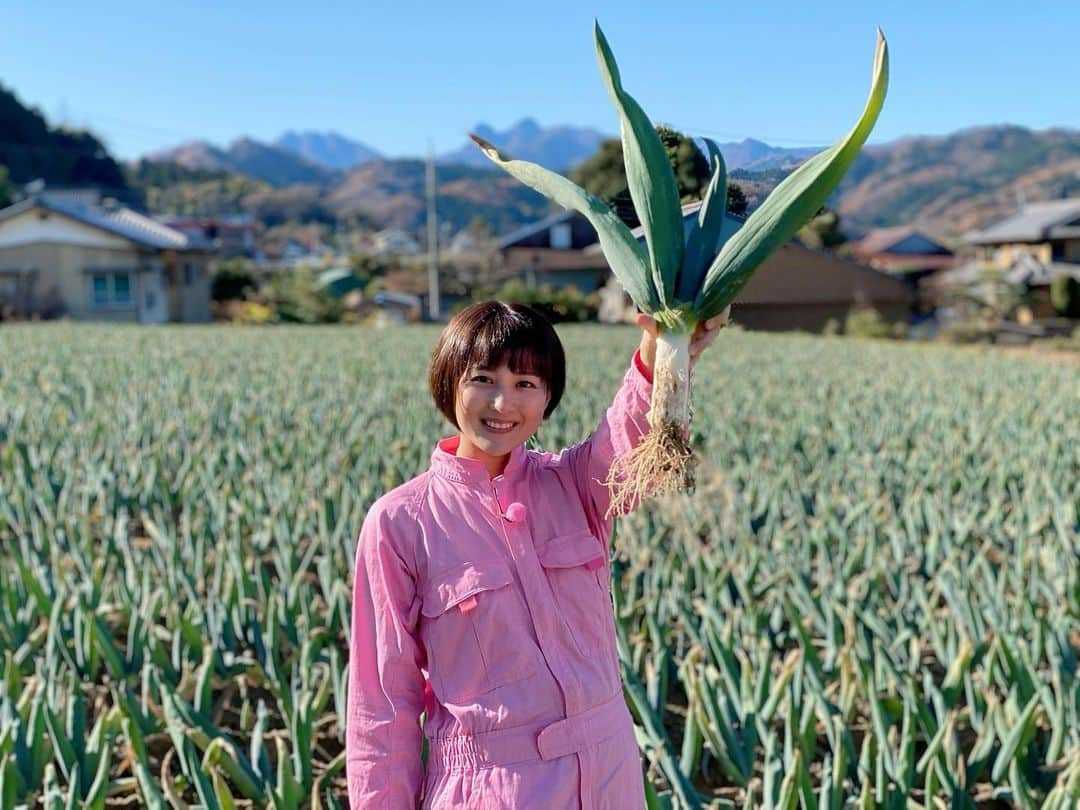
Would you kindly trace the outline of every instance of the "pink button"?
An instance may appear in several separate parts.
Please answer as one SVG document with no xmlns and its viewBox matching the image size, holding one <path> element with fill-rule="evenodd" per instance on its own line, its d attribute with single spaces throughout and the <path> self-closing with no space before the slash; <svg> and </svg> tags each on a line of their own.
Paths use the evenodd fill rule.
<svg viewBox="0 0 1080 810">
<path fill-rule="evenodd" d="M 459 610 L 463 613 L 467 613 L 476 608 L 477 602 L 476 596 L 472 595 L 458 604 Z"/>
<path fill-rule="evenodd" d="M 505 516 L 508 521 L 516 523 L 524 521 L 526 517 L 527 513 L 526 507 L 522 503 L 514 502 L 509 505 L 506 511 Z"/>
<path fill-rule="evenodd" d="M 594 571 L 604 566 L 604 561 L 603 557 L 598 557 L 585 563 L 585 568 L 590 571 Z"/>
</svg>

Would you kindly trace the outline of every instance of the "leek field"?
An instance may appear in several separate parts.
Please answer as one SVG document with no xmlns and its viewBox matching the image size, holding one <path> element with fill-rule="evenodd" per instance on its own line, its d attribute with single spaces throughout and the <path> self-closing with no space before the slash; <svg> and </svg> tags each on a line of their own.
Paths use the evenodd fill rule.
<svg viewBox="0 0 1080 810">
<path fill-rule="evenodd" d="M 695 371 L 693 439 L 703 457 L 695 493 L 659 501 L 618 523 L 614 544 L 615 596 L 623 673 L 655 808 L 1078 807 L 1080 799 L 1080 366 L 981 352 L 831 338 L 750 334 L 725 331 Z M 435 439 L 449 433 L 426 393 L 426 363 L 438 330 L 428 327 L 161 327 L 49 324 L 0 327 L 0 807 L 343 807 L 345 800 L 342 726 L 353 545 L 367 507 L 379 494 L 425 468 Z M 591 431 L 629 362 L 637 330 L 578 325 L 562 329 L 571 365 L 567 396 L 538 438 L 544 447 L 571 444 Z"/>
</svg>

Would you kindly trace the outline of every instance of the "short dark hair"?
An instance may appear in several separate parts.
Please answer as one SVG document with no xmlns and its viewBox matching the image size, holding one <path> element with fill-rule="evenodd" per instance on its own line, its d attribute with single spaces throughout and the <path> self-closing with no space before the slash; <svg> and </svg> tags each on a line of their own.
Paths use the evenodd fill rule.
<svg viewBox="0 0 1080 810">
<path fill-rule="evenodd" d="M 565 354 L 561 343 L 550 322 L 534 309 L 526 305 L 490 300 L 470 305 L 452 317 L 442 333 L 432 355 L 429 371 L 429 384 L 436 406 L 456 428 L 460 429 L 455 414 L 459 382 L 468 369 L 473 367 L 494 368 L 506 363 L 515 374 L 534 374 L 543 380 L 551 396 L 543 417 L 549 417 L 560 401 L 565 388 Z"/>
</svg>

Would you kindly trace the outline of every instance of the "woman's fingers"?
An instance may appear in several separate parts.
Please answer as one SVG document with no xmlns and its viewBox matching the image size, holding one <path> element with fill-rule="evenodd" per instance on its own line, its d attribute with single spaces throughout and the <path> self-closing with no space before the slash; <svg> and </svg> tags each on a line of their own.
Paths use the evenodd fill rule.
<svg viewBox="0 0 1080 810">
<path fill-rule="evenodd" d="M 655 337 L 659 332 L 655 319 L 651 316 L 647 314 L 638 312 L 635 317 L 635 324 L 647 332 Z"/>
<path fill-rule="evenodd" d="M 721 313 L 706 320 L 698 323 L 692 336 L 689 349 L 691 358 L 695 358 L 710 345 L 715 341 L 717 334 L 728 322 L 730 317 L 730 304 Z M 638 312 L 634 320 L 635 324 L 645 332 L 655 338 L 660 333 L 656 321 L 651 315 Z"/>
<path fill-rule="evenodd" d="M 691 358 L 695 358 L 714 342 L 721 328 L 726 325 L 730 317 L 730 305 L 719 314 L 698 324 L 692 339 L 690 350 Z"/>
</svg>

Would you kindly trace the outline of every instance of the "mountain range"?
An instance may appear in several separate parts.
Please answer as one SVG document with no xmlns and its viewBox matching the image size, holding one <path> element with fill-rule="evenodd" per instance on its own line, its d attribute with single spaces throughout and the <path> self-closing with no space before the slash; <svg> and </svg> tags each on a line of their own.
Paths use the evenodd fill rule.
<svg viewBox="0 0 1080 810">
<path fill-rule="evenodd" d="M 338 179 L 338 171 L 313 162 L 293 150 L 261 142 L 251 138 L 240 138 L 224 149 L 204 141 L 193 141 L 168 149 L 146 155 L 144 161 L 172 163 L 190 171 L 219 172 L 243 174 L 267 182 L 276 187 L 282 187 L 297 183 L 329 184 Z"/>
<path fill-rule="evenodd" d="M 247 137 L 236 140 L 227 147 L 219 147 L 204 141 L 194 141 L 146 155 L 148 161 L 176 163 L 190 170 L 234 171 L 250 175 L 279 186 L 295 182 L 331 182 L 335 172 L 347 171 L 374 160 L 393 160 L 367 145 L 334 132 L 300 131 L 289 130 L 269 144 Z M 515 158 L 531 161 L 565 173 L 593 155 L 603 141 L 613 136 L 588 128 L 569 126 L 543 127 L 532 118 L 524 118 L 507 129 L 499 131 L 485 123 L 478 123 L 473 132 Z M 815 148 L 781 149 L 753 139 L 718 144 L 729 169 L 763 170 L 790 167 L 819 150 Z M 491 164 L 471 141 L 463 139 L 461 146 L 435 156 L 439 165 L 460 165 L 491 168 Z"/>
<path fill-rule="evenodd" d="M 1008 124 L 967 129 L 945 136 L 917 136 L 865 147 L 828 204 L 840 213 L 843 230 L 855 237 L 875 227 L 913 225 L 938 238 L 948 239 L 1013 213 L 1022 203 L 1080 194 L 1080 131 L 1065 129 L 1034 131 Z M 281 188 L 298 182 L 324 187 L 323 205 L 336 216 L 358 215 L 388 227 L 418 228 L 424 220 L 422 160 L 390 159 L 357 142 L 334 133 L 287 133 L 270 145 L 243 138 L 224 150 L 204 143 L 189 144 L 158 156 L 190 168 L 213 169 L 243 173 Z M 474 144 L 467 143 L 439 156 L 439 214 L 456 227 L 463 227 L 475 216 L 484 216 L 499 234 L 545 213 L 544 199 L 489 166 Z M 503 132 L 479 123 L 474 131 L 512 155 L 553 167 L 569 167 L 592 155 L 605 135 L 594 130 L 566 126 L 545 128 L 527 117 Z M 719 145 L 731 172 L 754 208 L 803 158 L 819 151 L 811 148 L 785 149 L 748 139 Z M 354 159 L 359 164 L 345 168 Z"/>
</svg>

